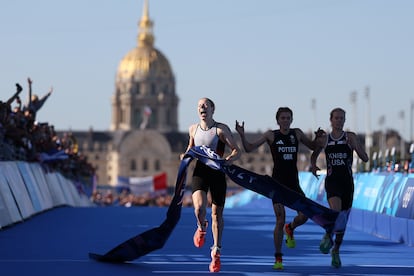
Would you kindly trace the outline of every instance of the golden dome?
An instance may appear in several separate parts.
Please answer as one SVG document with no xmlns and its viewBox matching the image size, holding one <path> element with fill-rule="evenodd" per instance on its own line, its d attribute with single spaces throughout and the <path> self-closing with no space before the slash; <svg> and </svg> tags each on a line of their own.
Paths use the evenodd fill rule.
<svg viewBox="0 0 414 276">
<path fill-rule="evenodd" d="M 126 80 L 132 80 L 138 81 L 150 78 L 152 79 L 167 78 L 173 78 L 172 70 L 168 60 L 161 52 L 153 47 L 147 46 L 140 47 L 138 46 L 127 53 L 123 58 L 120 63 L 118 67 L 117 76 L 117 81 Z"/>
</svg>

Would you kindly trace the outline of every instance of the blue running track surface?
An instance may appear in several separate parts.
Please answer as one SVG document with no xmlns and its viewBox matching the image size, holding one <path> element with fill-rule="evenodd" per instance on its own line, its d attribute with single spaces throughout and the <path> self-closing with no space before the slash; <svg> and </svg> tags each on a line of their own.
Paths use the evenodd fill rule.
<svg viewBox="0 0 414 276">
<path fill-rule="evenodd" d="M 208 270 L 212 240 L 210 226 L 205 246 L 199 249 L 193 246 L 193 234 L 196 229 L 196 224 L 192 208 L 183 207 L 181 218 L 164 247 L 129 263 L 119 264 L 103 263 L 88 259 L 88 252 L 104 253 L 123 241 L 144 231 L 157 226 L 165 219 L 167 208 L 151 207 L 87 207 L 83 208 L 61 207 L 39 214 L 25 221 L 0 230 L 0 275 L 5 276 L 23 275 L 56 276 L 163 275 L 176 275 L 185 276 L 205 274 L 211 274 Z M 414 248 L 406 245 L 389 241 L 347 228 L 341 252 L 342 267 L 338 269 L 332 268 L 330 255 L 324 255 L 319 252 L 319 244 L 324 232 L 322 228 L 310 220 L 295 231 L 296 248 L 292 249 L 283 246 L 285 270 L 276 272 L 272 267 L 274 261 L 273 230 L 275 219 L 269 198 L 262 198 L 242 207 L 226 208 L 224 213 L 225 223 L 220 274 L 253 276 L 260 275 L 414 275 Z M 293 210 L 287 209 L 287 222 L 291 221 L 295 214 Z"/>
</svg>

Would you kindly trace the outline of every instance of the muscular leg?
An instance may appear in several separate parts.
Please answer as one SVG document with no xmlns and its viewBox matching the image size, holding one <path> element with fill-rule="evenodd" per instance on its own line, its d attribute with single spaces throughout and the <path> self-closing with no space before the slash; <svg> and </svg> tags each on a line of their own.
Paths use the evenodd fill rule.
<svg viewBox="0 0 414 276">
<path fill-rule="evenodd" d="M 308 219 L 302 212 L 298 212 L 298 213 L 290 224 L 290 226 L 292 229 L 293 230 L 297 227 L 303 225 Z"/>
<path fill-rule="evenodd" d="M 276 223 L 274 228 L 274 232 L 273 237 L 274 235 L 274 241 L 275 253 L 281 253 L 282 251 L 283 233 L 283 229 L 285 222 L 285 208 L 282 204 L 276 203 L 272 205 L 274 206 L 273 207 L 276 218 Z"/>
<path fill-rule="evenodd" d="M 336 211 L 341 211 L 342 209 L 342 200 L 340 197 L 336 197 L 336 196 L 328 199 L 328 201 L 330 208 Z M 343 240 L 344 234 L 344 232 L 338 232 L 340 233 L 335 233 L 335 241 L 333 249 L 334 251 L 338 252 Z"/>
<path fill-rule="evenodd" d="M 214 246 L 216 246 L 221 247 L 222 235 L 224 227 L 223 211 L 224 207 L 220 206 L 222 207 L 212 204 L 211 214 L 212 220 L 212 231 L 214 243 L 213 247 Z"/>
<path fill-rule="evenodd" d="M 207 199 L 207 195 L 204 191 L 200 190 L 196 190 L 192 195 L 192 198 L 195 216 L 197 220 L 197 224 L 201 229 L 204 224 L 206 216 Z M 201 230 L 206 230 L 204 229 L 203 229 Z"/>
<path fill-rule="evenodd" d="M 341 211 L 342 207 L 342 201 L 340 197 L 336 196 L 332 197 L 331 196 L 328 200 L 328 201 L 330 208 L 336 211 Z"/>
</svg>

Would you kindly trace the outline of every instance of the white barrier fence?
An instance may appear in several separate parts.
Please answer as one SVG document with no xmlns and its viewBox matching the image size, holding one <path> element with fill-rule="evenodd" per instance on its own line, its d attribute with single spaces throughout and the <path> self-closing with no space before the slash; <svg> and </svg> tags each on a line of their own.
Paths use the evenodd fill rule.
<svg viewBox="0 0 414 276">
<path fill-rule="evenodd" d="M 92 206 L 92 204 L 87 196 L 78 192 L 73 182 L 57 172 L 48 172 L 38 163 L 30 163 L 19 161 L 2 161 L 0 164 L 0 229 L 5 226 L 22 221 L 36 214 L 55 207 L 65 205 L 81 207 Z"/>
</svg>

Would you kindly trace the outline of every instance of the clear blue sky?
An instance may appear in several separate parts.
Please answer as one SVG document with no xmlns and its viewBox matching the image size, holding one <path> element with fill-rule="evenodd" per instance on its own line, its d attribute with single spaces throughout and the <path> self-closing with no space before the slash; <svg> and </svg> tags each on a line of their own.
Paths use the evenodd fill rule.
<svg viewBox="0 0 414 276">
<path fill-rule="evenodd" d="M 366 132 L 366 118 L 370 118 L 372 130 L 392 128 L 403 133 L 405 139 L 410 139 L 410 112 L 414 96 L 414 1 L 408 0 L 304 0 L 300 1 L 258 0 L 213 0 L 205 1 L 183 0 L 149 0 L 150 16 L 154 22 L 155 46 L 169 59 L 176 78 L 176 91 L 179 97 L 179 129 L 186 132 L 189 125 L 197 120 L 196 107 L 198 99 L 205 96 L 212 98 L 217 104 L 215 119 L 229 124 L 233 129 L 235 120 L 245 121 L 247 131 L 265 130 L 276 127 L 274 117 L 277 106 L 290 106 L 294 112 L 294 126 L 307 131 L 319 126 L 329 130 L 329 111 L 338 106 L 347 110 L 347 128 L 359 132 Z M 52 123 L 58 129 L 86 130 L 92 127 L 96 130 L 109 130 L 111 115 L 111 97 L 114 91 L 114 81 L 118 64 L 125 54 L 136 46 L 137 24 L 142 14 L 143 0 L 78 0 L 66 1 L 44 0 L 2 1 L 0 12 L 1 100 L 6 100 L 15 90 L 15 82 L 21 83 L 27 92 L 27 76 L 33 78 L 33 92 L 41 96 L 53 85 L 54 92 L 38 115 L 39 121 Z M 365 96 L 366 86 L 370 87 L 370 106 Z M 353 90 L 357 93 L 355 106 L 350 101 Z M 385 123 L 381 126 L 378 119 L 385 115 Z M 316 109 L 312 108 L 312 99 L 315 99 Z M 370 116 L 366 116 L 368 107 Z M 405 113 L 402 120 L 401 111 Z"/>
</svg>

